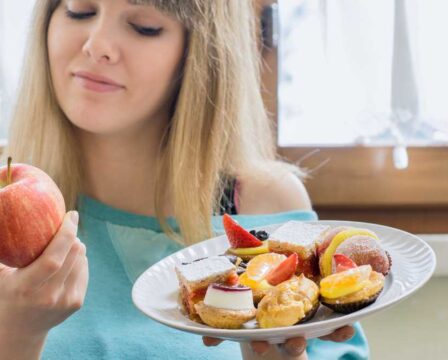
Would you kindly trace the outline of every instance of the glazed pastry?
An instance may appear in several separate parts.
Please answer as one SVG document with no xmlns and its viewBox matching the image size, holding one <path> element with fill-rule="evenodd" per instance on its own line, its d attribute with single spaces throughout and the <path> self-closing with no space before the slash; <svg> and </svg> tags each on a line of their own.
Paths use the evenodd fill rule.
<svg viewBox="0 0 448 360">
<path fill-rule="evenodd" d="M 241 325 L 255 317 L 256 311 L 253 301 L 252 289 L 241 285 L 231 286 L 227 286 L 220 284 L 210 284 L 207 290 L 204 300 L 195 304 L 195 308 L 199 316 L 204 323 L 215 328 L 230 329 L 239 329 Z"/>
<path fill-rule="evenodd" d="M 270 252 L 272 252 L 289 255 L 295 252 L 298 256 L 297 274 L 303 274 L 309 278 L 314 280 L 318 280 L 319 274 L 318 260 L 316 254 L 316 247 L 317 243 L 322 242 L 323 238 L 330 229 L 328 225 L 315 225 L 297 221 L 289 221 L 280 227 L 270 235 L 268 242 Z"/>
<path fill-rule="evenodd" d="M 315 313 L 319 306 L 319 287 L 312 281 L 302 274 L 298 277 L 294 276 L 289 280 L 282 282 L 267 293 L 258 305 L 256 317 L 260 328 L 271 328 L 276 327 L 291 326 L 295 324 L 309 320 Z"/>
<path fill-rule="evenodd" d="M 178 279 L 180 288 L 179 299 L 183 309 L 192 320 L 199 320 L 194 305 L 204 299 L 208 286 L 212 283 L 220 283 L 228 285 L 236 285 L 238 282 L 238 276 L 236 272 L 236 267 L 226 256 L 214 256 L 203 259 L 189 263 L 184 263 L 175 267 L 175 269 Z"/>
<path fill-rule="evenodd" d="M 265 231 L 253 232 L 249 232 L 242 227 L 233 219 L 228 214 L 224 214 L 223 219 L 223 225 L 231 247 L 226 252 L 226 254 L 235 255 L 239 257 L 244 261 L 249 261 L 256 256 L 261 254 L 268 253 L 269 250 L 266 240 L 269 235 Z"/>
<path fill-rule="evenodd" d="M 336 254 L 335 259 L 337 272 L 322 279 L 320 283 L 321 303 L 326 306 L 337 312 L 347 314 L 361 309 L 375 302 L 384 287 L 384 276 L 380 273 L 373 271 L 371 265 L 364 265 L 357 267 L 356 264 L 344 255 Z"/>
<path fill-rule="evenodd" d="M 337 253 L 345 255 L 355 262 L 357 266 L 366 265 L 371 265 L 373 270 L 381 273 L 386 276 L 389 273 L 391 265 L 391 259 L 389 255 L 381 246 L 377 235 L 372 231 L 365 229 L 346 227 L 338 227 L 331 230 L 317 247 L 317 252 L 319 259 L 319 266 L 321 275 L 325 277 L 335 272 L 335 265 L 333 259 L 333 255 Z"/>
</svg>

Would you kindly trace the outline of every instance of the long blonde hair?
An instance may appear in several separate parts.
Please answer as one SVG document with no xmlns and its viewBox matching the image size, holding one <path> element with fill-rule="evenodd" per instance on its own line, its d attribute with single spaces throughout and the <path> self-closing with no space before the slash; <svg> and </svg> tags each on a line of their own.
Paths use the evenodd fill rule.
<svg viewBox="0 0 448 360">
<path fill-rule="evenodd" d="M 260 56 L 256 41 L 257 31 L 252 0 L 135 0 L 136 3 L 152 4 L 162 11 L 175 16 L 184 23 L 188 31 L 188 42 L 181 83 L 173 110 L 173 115 L 164 140 L 157 176 L 155 206 L 157 216 L 165 232 L 185 245 L 197 242 L 212 235 L 211 216 L 218 208 L 220 196 L 223 190 L 223 174 L 230 176 L 239 176 L 254 169 L 263 169 L 276 164 L 291 169 L 288 165 L 275 161 L 275 146 L 271 124 L 265 110 L 260 91 Z M 84 175 L 81 159 L 80 147 L 74 134 L 74 127 L 66 118 L 57 102 L 51 81 L 47 45 L 47 34 L 49 22 L 53 12 L 59 4 L 59 0 L 36 0 L 33 24 L 28 46 L 17 104 L 10 128 L 9 143 L 3 156 L 11 155 L 16 162 L 30 163 L 46 171 L 60 187 L 69 209 L 76 207 L 77 195 L 81 192 Z M 168 225 L 162 210 L 167 185 L 173 197 L 174 211 L 182 236 L 178 237 Z"/>
</svg>

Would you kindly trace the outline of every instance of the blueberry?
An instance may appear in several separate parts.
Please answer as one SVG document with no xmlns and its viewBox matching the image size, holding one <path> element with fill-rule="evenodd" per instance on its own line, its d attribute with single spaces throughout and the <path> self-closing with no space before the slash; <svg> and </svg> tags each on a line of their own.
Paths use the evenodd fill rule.
<svg viewBox="0 0 448 360">
<path fill-rule="evenodd" d="M 255 235 L 259 240 L 264 241 L 268 239 L 269 238 L 269 234 L 266 231 L 262 230 L 255 233 L 257 234 Z"/>
</svg>

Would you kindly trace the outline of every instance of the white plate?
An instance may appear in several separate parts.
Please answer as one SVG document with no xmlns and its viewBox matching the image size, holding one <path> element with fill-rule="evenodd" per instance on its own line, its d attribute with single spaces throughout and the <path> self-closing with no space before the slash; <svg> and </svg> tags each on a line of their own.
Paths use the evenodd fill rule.
<svg viewBox="0 0 448 360">
<path fill-rule="evenodd" d="M 303 324 L 281 328 L 263 329 L 255 328 L 255 320 L 249 323 L 245 328 L 236 330 L 218 329 L 194 322 L 181 313 L 177 300 L 179 287 L 178 282 L 174 269 L 175 264 L 192 261 L 198 258 L 222 254 L 229 246 L 226 235 L 220 236 L 194 245 L 184 249 L 160 261 L 145 271 L 137 280 L 132 289 L 132 298 L 136 307 L 149 317 L 156 321 L 176 329 L 201 335 L 236 341 L 266 340 L 272 343 L 279 343 L 291 337 L 302 336 L 309 338 L 319 337 L 330 333 L 339 327 L 353 323 L 380 310 L 384 310 L 406 298 L 425 284 L 434 272 L 436 262 L 434 252 L 424 241 L 412 234 L 393 228 L 375 224 L 343 221 L 317 221 L 308 223 L 317 224 L 325 224 L 333 226 L 352 226 L 366 228 L 376 232 L 381 241 L 383 248 L 390 253 L 392 260 L 392 267 L 391 272 L 386 278 L 384 289 L 376 302 L 363 309 L 348 315 L 334 313 L 322 304 L 313 319 Z M 280 224 L 262 227 L 270 233 L 277 228 Z"/>
</svg>

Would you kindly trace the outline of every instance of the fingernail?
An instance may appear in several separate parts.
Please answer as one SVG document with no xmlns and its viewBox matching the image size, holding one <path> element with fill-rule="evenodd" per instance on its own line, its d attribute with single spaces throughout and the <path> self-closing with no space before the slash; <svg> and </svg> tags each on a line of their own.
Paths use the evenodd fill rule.
<svg viewBox="0 0 448 360">
<path fill-rule="evenodd" d="M 77 211 L 71 211 L 70 217 L 72 222 L 75 226 L 77 226 L 79 221 L 79 215 Z"/>
<path fill-rule="evenodd" d="M 286 351 L 289 356 L 293 356 L 294 357 L 299 356 L 305 351 L 306 347 L 296 347 L 298 346 L 293 347 L 289 346 L 286 346 L 284 347 Z"/>
</svg>

